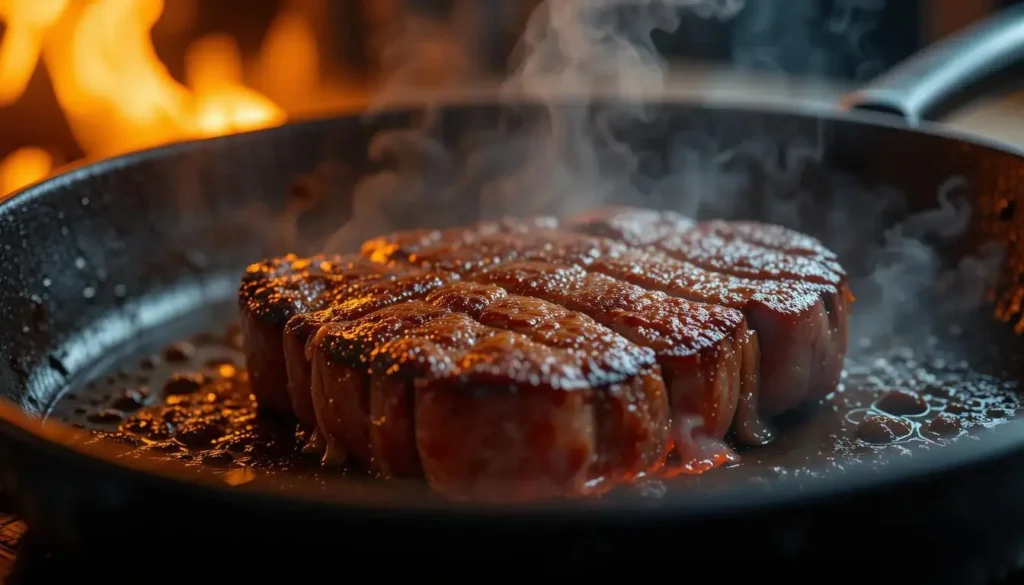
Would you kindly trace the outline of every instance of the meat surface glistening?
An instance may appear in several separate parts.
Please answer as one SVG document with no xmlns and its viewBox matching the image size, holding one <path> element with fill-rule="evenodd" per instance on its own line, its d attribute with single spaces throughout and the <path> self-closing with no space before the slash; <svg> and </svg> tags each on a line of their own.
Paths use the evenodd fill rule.
<svg viewBox="0 0 1024 585">
<path fill-rule="evenodd" d="M 401 232 L 369 240 L 357 255 L 300 259 L 293 256 L 256 263 L 246 271 L 239 294 L 248 365 L 254 393 L 264 408 L 292 413 L 315 434 L 309 447 L 324 446 L 324 463 L 342 462 L 366 466 L 385 477 L 423 477 L 437 491 L 456 498 L 508 500 L 595 493 L 671 465 L 687 466 L 728 452 L 724 439 L 749 446 L 771 440 L 770 418 L 826 395 L 837 387 L 846 351 L 850 292 L 836 257 L 814 239 L 781 227 L 750 222 L 696 221 L 668 212 L 614 206 L 571 218 L 504 219 L 448 229 Z"/>
</svg>

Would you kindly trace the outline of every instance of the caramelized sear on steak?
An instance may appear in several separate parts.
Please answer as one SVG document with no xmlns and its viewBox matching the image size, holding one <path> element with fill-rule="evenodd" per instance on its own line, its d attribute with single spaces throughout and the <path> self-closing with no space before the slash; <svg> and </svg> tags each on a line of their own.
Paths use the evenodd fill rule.
<svg viewBox="0 0 1024 585">
<path fill-rule="evenodd" d="M 251 264 L 243 275 L 238 297 L 245 347 L 245 358 L 252 392 L 256 397 L 261 409 L 289 413 L 293 409 L 286 389 L 287 382 L 283 334 L 286 323 L 294 315 L 325 308 L 346 297 L 346 287 L 364 282 L 375 281 L 389 278 L 393 270 L 359 256 L 332 256 L 320 255 L 308 258 L 298 258 L 295 254 Z"/>
<path fill-rule="evenodd" d="M 729 430 L 738 444 L 758 445 L 772 438 L 764 420 L 835 390 L 845 354 L 850 292 L 835 256 L 814 239 L 781 227 L 747 222 L 697 222 L 670 212 L 614 207 L 563 220 L 551 218 L 506 219 L 450 229 L 401 232 L 367 241 L 358 256 L 273 259 L 251 266 L 243 279 L 240 297 L 249 365 L 257 398 L 275 410 L 291 410 L 327 449 L 323 460 L 367 465 L 384 477 L 424 477 L 437 490 L 453 497 L 500 500 L 594 493 L 662 468 L 673 449 L 684 466 L 721 455 Z"/>
<path fill-rule="evenodd" d="M 293 411 L 301 423 L 308 427 L 315 427 L 317 423 L 310 392 L 311 384 L 311 350 L 308 346 L 312 336 L 326 323 L 354 320 L 380 309 L 406 301 L 420 298 L 429 292 L 459 278 L 455 274 L 418 271 L 406 271 L 389 279 L 365 280 L 344 287 L 344 297 L 323 310 L 296 314 L 285 324 L 283 336 L 283 352 L 286 369 L 285 395 L 290 398 Z"/>
<path fill-rule="evenodd" d="M 312 343 L 313 380 L 312 391 L 318 426 L 327 444 L 327 459 L 368 464 L 383 476 L 426 477 L 436 489 L 452 496 L 478 498 L 530 497 L 598 491 L 661 466 L 670 444 L 667 396 L 653 352 L 637 346 L 585 316 L 535 298 L 512 295 L 497 286 L 460 282 L 434 290 L 423 300 L 397 304 L 354 320 L 332 322 L 319 329 Z"/>
<path fill-rule="evenodd" d="M 834 254 L 813 238 L 780 226 L 750 222 L 709 221 L 698 224 L 675 213 L 616 207 L 589 213 L 565 222 L 568 228 L 592 234 L 606 234 L 626 243 L 645 237 L 644 245 L 628 253 L 600 259 L 590 268 L 683 298 L 741 309 L 759 338 L 761 353 L 759 372 L 760 382 L 759 411 L 770 417 L 792 409 L 809 400 L 817 400 L 837 388 L 847 350 L 849 307 L 853 300 L 846 277 Z"/>
</svg>

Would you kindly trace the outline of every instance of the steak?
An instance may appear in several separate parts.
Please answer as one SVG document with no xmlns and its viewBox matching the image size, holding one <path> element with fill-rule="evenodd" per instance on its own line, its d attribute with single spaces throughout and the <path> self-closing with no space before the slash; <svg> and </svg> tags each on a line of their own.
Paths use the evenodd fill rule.
<svg viewBox="0 0 1024 585">
<path fill-rule="evenodd" d="M 691 433 L 716 439 L 723 439 L 733 422 L 742 386 L 747 380 L 742 371 L 743 354 L 750 342 L 744 318 L 738 311 L 712 305 L 699 304 L 675 298 L 602 275 L 588 272 L 579 267 L 531 262 L 514 262 L 490 267 L 473 276 L 478 281 L 496 284 L 513 293 L 541 298 L 585 314 L 636 344 L 653 350 L 658 358 L 676 423 L 672 439 L 687 458 L 699 447 Z M 695 418 L 700 422 L 682 425 L 681 421 Z M 688 429 L 686 434 L 679 432 L 684 427 Z"/>
<path fill-rule="evenodd" d="M 286 323 L 294 315 L 326 308 L 345 295 L 348 286 L 364 282 L 387 279 L 393 271 L 378 263 L 370 262 L 359 256 L 330 256 L 320 255 L 308 258 L 299 258 L 294 255 L 254 263 L 249 266 L 242 278 L 238 296 L 242 328 L 245 341 L 245 358 L 252 392 L 256 397 L 261 409 L 282 412 L 292 412 L 292 405 L 288 395 L 283 333 Z"/>
<path fill-rule="evenodd" d="M 772 417 L 836 389 L 845 355 L 850 292 L 836 256 L 812 238 L 782 227 L 748 222 L 699 222 L 671 213 L 617 206 L 562 220 L 551 218 L 504 219 L 451 229 L 398 232 L 366 242 L 357 256 L 271 259 L 249 267 L 239 292 L 249 367 L 258 369 L 253 392 L 273 410 L 292 411 L 326 449 L 324 461 L 363 464 L 385 477 L 425 477 L 435 489 L 454 497 L 511 499 L 592 493 L 659 469 L 673 449 L 685 464 L 721 454 L 728 430 L 740 444 L 761 445 L 772 437 L 761 417 Z"/>
<path fill-rule="evenodd" d="M 846 351 L 849 293 L 843 274 L 835 274 L 835 257 L 812 239 L 777 226 L 765 226 L 764 234 L 756 230 L 757 224 L 740 223 L 734 231 L 728 222 L 695 223 L 670 213 L 614 208 L 601 214 L 593 212 L 581 219 L 570 220 L 566 225 L 583 233 L 564 232 L 544 226 L 514 233 L 481 232 L 470 226 L 461 237 L 419 247 L 414 254 L 374 249 L 369 242 L 363 252 L 381 261 L 458 271 L 469 274 L 511 261 L 542 260 L 584 268 L 647 289 L 695 302 L 742 310 L 756 336 L 743 343 L 743 355 L 757 365 L 746 369 L 735 428 L 742 443 L 761 444 L 770 437 L 770 431 L 757 415 L 770 417 L 792 409 L 809 400 L 818 400 L 837 387 Z M 717 249 L 728 258 L 744 252 L 744 258 L 774 256 L 783 258 L 763 266 L 784 265 L 790 268 L 782 277 L 766 268 L 752 277 L 750 270 L 740 270 L 740 276 L 708 269 L 718 261 L 705 261 L 703 266 L 685 259 L 678 244 L 673 255 L 657 248 L 658 241 L 682 242 L 681 236 L 692 232 L 718 234 L 714 237 L 726 242 Z M 738 238 L 732 231 L 749 237 L 793 252 L 771 249 Z M 792 274 L 798 270 L 823 277 L 797 280 Z M 694 257 L 703 258 L 710 246 L 697 247 Z M 650 245 L 637 247 L 626 244 L 646 238 Z M 624 240 L 620 242 L 592 233 L 614 235 Z M 661 241 L 652 236 L 661 233 Z"/>
<path fill-rule="evenodd" d="M 582 315 L 534 298 L 511 295 L 499 287 L 461 282 L 437 289 L 423 300 L 397 304 L 351 321 L 333 322 L 321 328 L 311 344 L 314 401 L 318 425 L 326 440 L 328 458 L 368 464 L 383 476 L 425 476 L 436 489 L 455 496 L 487 497 L 487 493 L 533 495 L 580 493 L 599 490 L 660 466 L 670 444 L 667 397 L 653 352 L 635 345 Z"/>
<path fill-rule="evenodd" d="M 367 243 L 362 250 L 367 256 L 391 265 L 433 270 L 456 271 L 467 280 L 496 284 L 512 293 L 540 298 L 576 310 L 615 330 L 637 344 L 654 350 L 659 358 L 676 421 L 688 421 L 678 425 L 673 437 L 678 450 L 688 455 L 700 447 L 698 437 L 723 438 L 733 424 L 741 396 L 747 396 L 745 403 L 756 403 L 756 370 L 742 368 L 744 363 L 757 364 L 756 338 L 749 333 L 742 314 L 734 310 L 675 298 L 580 268 L 601 257 L 626 254 L 631 248 L 614 240 L 559 231 L 546 226 L 530 225 L 514 232 L 499 233 L 470 226 L 461 235 L 435 240 L 412 251 Z M 744 408 L 743 436 L 762 443 L 766 434 L 754 408 Z M 385 240 L 410 240 L 398 234 Z"/>
</svg>

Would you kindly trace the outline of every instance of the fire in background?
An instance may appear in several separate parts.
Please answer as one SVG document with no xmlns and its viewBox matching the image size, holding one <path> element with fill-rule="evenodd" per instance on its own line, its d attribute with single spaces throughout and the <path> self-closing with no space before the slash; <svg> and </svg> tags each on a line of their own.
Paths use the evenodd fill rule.
<svg viewBox="0 0 1024 585">
<path fill-rule="evenodd" d="M 278 125 L 293 117 L 348 110 L 365 105 L 378 55 L 409 30 L 408 5 L 402 0 L 246 0 L 214 3 L 197 0 L 0 0 L 0 122 L 5 128 L 0 147 L 0 197 L 46 177 L 58 166 L 82 158 L 97 159 L 183 139 L 214 136 Z M 436 23 L 430 40 L 465 38 L 457 32 L 438 28 L 460 26 L 460 18 Z"/>
</svg>

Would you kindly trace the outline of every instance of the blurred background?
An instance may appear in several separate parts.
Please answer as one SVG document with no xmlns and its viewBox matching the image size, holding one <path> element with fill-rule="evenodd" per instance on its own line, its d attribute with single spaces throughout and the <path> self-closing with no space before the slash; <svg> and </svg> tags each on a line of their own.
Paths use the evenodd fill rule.
<svg viewBox="0 0 1024 585">
<path fill-rule="evenodd" d="M 281 124 L 287 120 L 361 108 L 400 62 L 412 49 L 425 65 L 413 72 L 413 87 L 449 84 L 454 80 L 500 81 L 523 26 L 538 0 L 0 0 L 0 196 L 45 177 L 57 167 L 84 158 L 100 158 L 163 143 Z M 915 51 L 991 13 L 1015 0 L 716 0 L 740 8 L 732 19 L 718 19 L 683 10 L 682 25 L 674 34 L 658 34 L 657 45 L 678 70 L 720 68 L 742 75 L 751 72 L 781 77 L 854 83 L 868 79 Z"/>
</svg>

